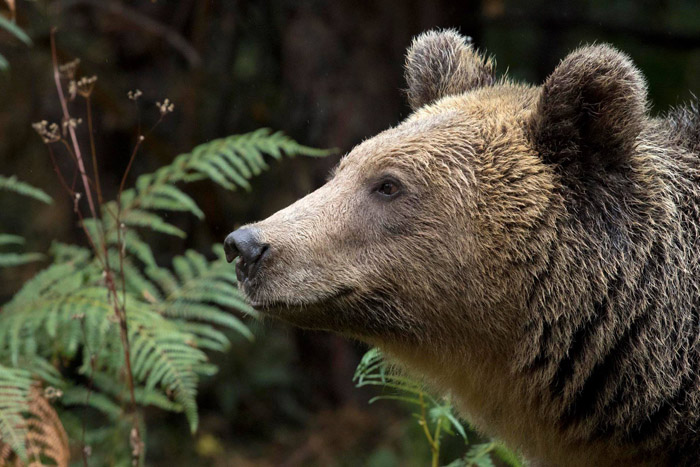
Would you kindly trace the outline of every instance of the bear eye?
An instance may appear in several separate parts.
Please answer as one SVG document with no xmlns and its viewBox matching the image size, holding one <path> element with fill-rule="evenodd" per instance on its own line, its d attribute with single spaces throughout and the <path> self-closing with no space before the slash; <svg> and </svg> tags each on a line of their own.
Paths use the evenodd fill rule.
<svg viewBox="0 0 700 467">
<path fill-rule="evenodd" d="M 384 180 L 377 186 L 376 192 L 386 197 L 392 197 L 397 194 L 400 188 L 398 182 L 391 180 Z"/>
</svg>

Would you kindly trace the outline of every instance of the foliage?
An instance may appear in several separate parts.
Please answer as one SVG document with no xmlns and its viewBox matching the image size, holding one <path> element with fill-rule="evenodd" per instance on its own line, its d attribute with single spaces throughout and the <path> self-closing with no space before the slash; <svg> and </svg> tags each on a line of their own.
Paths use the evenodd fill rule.
<svg viewBox="0 0 700 467">
<path fill-rule="evenodd" d="M 22 413 L 29 411 L 29 392 L 33 382 L 30 372 L 23 370 L 0 366 L 0 412 L 0 439 L 20 457 L 26 459 L 27 455 L 25 446 L 26 430 Z"/>
<path fill-rule="evenodd" d="M 432 458 L 431 465 L 435 467 L 439 466 L 441 442 L 444 433 L 452 435 L 458 434 L 464 441 L 468 449 L 465 457 L 451 462 L 448 467 L 489 467 L 494 465 L 494 458 L 511 467 L 518 467 L 522 465 L 519 457 L 497 441 L 485 443 L 469 443 L 468 429 L 456 416 L 449 398 L 435 398 L 426 392 L 422 384 L 390 368 L 379 349 L 374 348 L 369 350 L 363 357 L 357 367 L 354 378 L 357 387 L 372 386 L 392 390 L 393 394 L 385 394 L 373 397 L 369 403 L 379 400 L 397 400 L 415 407 L 413 415 L 417 420 L 430 447 Z"/>
<path fill-rule="evenodd" d="M 52 198 L 42 190 L 28 184 L 17 179 L 15 176 L 7 177 L 0 175 L 0 190 L 11 191 L 34 199 L 48 204 L 52 204 Z"/>
<path fill-rule="evenodd" d="M 90 448 L 114 446 L 114 438 L 129 439 L 132 460 L 143 460 L 143 423 L 137 414 L 132 425 L 123 422 L 139 407 L 151 406 L 184 414 L 193 432 L 198 428 L 196 389 L 201 378 L 215 373 L 217 368 L 209 362 L 207 352 L 226 350 L 230 343 L 224 331 L 231 328 L 251 340 L 253 336 L 241 318 L 254 313 L 238 293 L 234 269 L 226 261 L 222 246 L 216 244 L 210 256 L 191 250 L 172 258 L 172 267 L 159 266 L 152 248 L 141 236 L 144 230 L 185 238 L 185 232 L 164 219 L 168 212 L 188 212 L 202 219 L 202 209 L 176 184 L 208 178 L 227 189 L 251 189 L 249 179 L 268 168 L 264 155 L 277 159 L 299 155 L 321 156 L 327 152 L 302 146 L 280 133 L 262 130 L 212 141 L 176 157 L 172 163 L 151 174 L 139 176 L 133 189 L 122 190 L 116 200 L 102 203 L 98 217 L 79 218 L 91 248 L 54 242 L 49 250 L 50 264 L 32 278 L 0 309 L 0 440 L 0 453 L 12 452 L 21 461 L 28 461 L 37 455 L 55 459 L 67 455 L 68 447 L 60 451 L 63 429 L 60 419 L 50 420 L 53 408 L 43 399 L 40 411 L 31 390 L 37 384 L 47 385 L 60 394 L 61 416 L 70 432 L 82 438 L 84 457 L 90 455 Z M 45 202 L 51 202 L 44 192 L 11 178 L 0 177 L 0 187 Z M 4 253 L 0 255 L 0 267 L 42 258 L 33 254 Z M 23 237 L 1 234 L 0 246 L 24 243 Z M 77 206 L 81 198 L 78 193 L 71 193 Z M 131 392 L 135 407 L 129 405 L 127 392 Z M 93 413 L 88 422 L 83 414 Z M 98 457 L 106 463 L 116 460 Z"/>
<path fill-rule="evenodd" d="M 7 177 L 0 175 L 0 191 L 4 190 L 20 194 L 48 204 L 52 203 L 51 199 L 45 192 L 26 183 L 18 180 L 14 177 Z M 28 253 L 6 252 L 0 251 L 0 268 L 19 265 L 43 259 L 44 255 L 37 253 Z M 26 242 L 21 236 L 3 233 L 0 232 L 0 249 L 5 249 L 9 246 L 14 245 L 22 245 Z"/>
<path fill-rule="evenodd" d="M 0 29 L 4 30 L 27 45 L 31 45 L 32 41 L 26 33 L 12 21 L 0 15 Z M 5 57 L 0 53 L 0 70 L 5 70 L 9 69 L 9 63 Z M 14 10 L 11 11 L 14 13 Z"/>
<path fill-rule="evenodd" d="M 0 443 L 0 465 L 24 465 L 24 461 L 30 460 L 32 465 L 48 465 L 67 466 L 70 454 L 67 435 L 55 410 L 48 400 L 58 394 L 51 388 L 45 392 L 34 382 L 29 372 L 4 367 L 0 367 L 0 393 L 3 397 L 0 412 L 0 432 L 2 436 Z"/>
</svg>

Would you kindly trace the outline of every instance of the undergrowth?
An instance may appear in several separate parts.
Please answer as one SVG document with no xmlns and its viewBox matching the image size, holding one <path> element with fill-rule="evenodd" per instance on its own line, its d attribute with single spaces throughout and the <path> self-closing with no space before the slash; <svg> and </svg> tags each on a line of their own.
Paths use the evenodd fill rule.
<svg viewBox="0 0 700 467">
<path fill-rule="evenodd" d="M 437 398 L 426 391 L 423 384 L 402 374 L 396 369 L 390 367 L 379 350 L 375 348 L 368 351 L 363 357 L 357 367 L 354 378 L 357 387 L 374 386 L 384 393 L 370 399 L 370 404 L 379 400 L 394 400 L 408 405 L 413 411 L 413 415 L 421 429 L 429 446 L 431 455 L 431 466 L 436 467 L 440 465 L 442 441 L 445 435 L 459 436 L 464 440 L 466 455 L 451 462 L 446 467 L 493 467 L 495 462 L 512 467 L 520 467 L 522 464 L 518 456 L 496 440 L 490 440 L 486 442 L 471 440 L 469 427 L 462 422 L 455 413 L 449 397 Z"/>
<path fill-rule="evenodd" d="M 115 200 L 105 200 L 98 173 L 99 160 L 93 135 L 90 97 L 97 77 L 77 77 L 78 61 L 58 65 L 52 34 L 53 71 L 62 111 L 60 123 L 39 122 L 33 125 L 47 147 L 56 175 L 71 203 L 85 241 L 81 244 L 66 244 L 54 241 L 46 253 L 23 252 L 24 238 L 10 232 L 0 233 L 0 267 L 6 268 L 43 260 L 45 266 L 5 303 L 0 305 L 0 463 L 67 465 L 72 450 L 79 452 L 84 465 L 144 464 L 146 432 L 141 410 L 148 406 L 184 414 L 193 433 L 198 425 L 196 398 L 199 380 L 217 371 L 207 354 L 226 350 L 230 344 L 225 332 L 229 328 L 252 340 L 243 317 L 255 314 L 238 293 L 234 268 L 226 262 L 222 246 L 217 243 L 209 254 L 190 250 L 174 257 L 170 266 L 159 264 L 152 246 L 143 239 L 145 231 L 184 238 L 187 233 L 166 220 L 169 212 L 183 212 L 202 219 L 205 214 L 183 188 L 188 182 L 208 180 L 228 190 L 251 190 L 250 179 L 268 169 L 270 161 L 298 155 L 322 156 L 328 153 L 298 144 L 285 135 L 265 129 L 210 141 L 174 158 L 173 162 L 153 173 L 139 176 L 132 188 L 125 187 L 131 167 L 149 133 L 138 134 Z M 0 176 L 0 189 L 44 203 L 53 203 L 48 194 L 13 177 Z M 82 102 L 87 108 L 88 141 L 80 141 L 76 129 L 85 123 L 71 116 L 71 109 Z M 157 103 L 158 123 L 175 109 L 168 99 Z M 74 173 L 65 174 L 59 158 L 69 158 Z M 137 106 L 141 91 L 128 93 Z M 91 149 L 86 155 L 80 151 L 85 146 Z"/>
</svg>

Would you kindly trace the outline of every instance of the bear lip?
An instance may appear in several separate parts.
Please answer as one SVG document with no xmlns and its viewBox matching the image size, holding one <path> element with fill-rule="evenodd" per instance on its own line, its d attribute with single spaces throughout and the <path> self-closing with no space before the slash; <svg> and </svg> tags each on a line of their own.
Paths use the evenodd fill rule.
<svg viewBox="0 0 700 467">
<path fill-rule="evenodd" d="M 273 314 L 275 313 L 269 313 L 278 310 L 302 310 L 306 308 L 322 306 L 341 298 L 351 295 L 354 291 L 352 288 L 346 287 L 342 287 L 328 295 L 321 297 L 317 300 L 309 302 L 275 301 L 270 302 L 263 300 L 254 300 L 248 297 L 249 304 L 257 311 L 265 313 Z"/>
</svg>

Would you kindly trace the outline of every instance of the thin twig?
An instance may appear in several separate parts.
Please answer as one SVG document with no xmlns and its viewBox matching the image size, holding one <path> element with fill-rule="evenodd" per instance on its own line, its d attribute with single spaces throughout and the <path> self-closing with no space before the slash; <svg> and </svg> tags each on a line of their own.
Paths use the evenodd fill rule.
<svg viewBox="0 0 700 467">
<path fill-rule="evenodd" d="M 138 150 L 143 142 L 145 138 L 143 135 L 139 135 L 137 142 L 133 150 L 122 178 L 119 188 L 117 199 L 118 207 L 120 204 L 121 196 L 124 189 L 125 183 Z M 119 221 L 119 213 L 117 219 Z"/>
<path fill-rule="evenodd" d="M 95 186 L 98 198 L 98 202 L 102 207 L 103 203 L 103 199 L 96 158 L 96 149 L 94 140 L 92 116 L 90 94 L 85 97 L 86 104 L 88 127 L 92 161 Z"/>
<path fill-rule="evenodd" d="M 61 185 L 67 192 L 70 198 L 73 199 L 75 195 L 74 191 L 69 187 L 64 177 L 59 168 L 52 148 L 50 144 L 46 144 L 48 149 L 53 168 L 58 178 Z"/>
<path fill-rule="evenodd" d="M 67 125 L 73 147 L 74 152 L 85 190 L 86 196 L 92 216 L 97 218 L 97 212 L 94 204 L 88 179 L 82 158 L 75 130 L 70 124 Z M 56 29 L 52 28 L 50 36 L 54 79 L 63 113 L 64 122 L 70 122 L 71 118 L 60 80 L 60 73 L 58 68 L 55 35 Z"/>
</svg>

